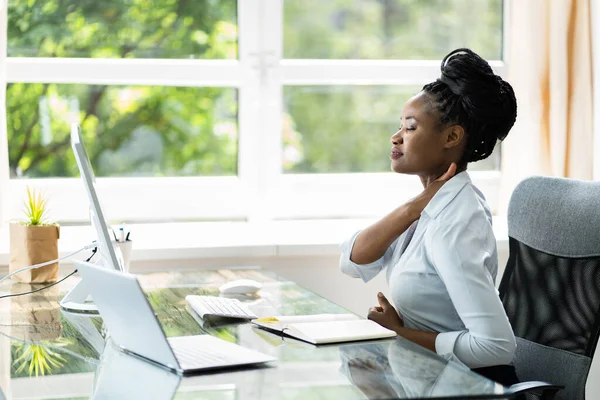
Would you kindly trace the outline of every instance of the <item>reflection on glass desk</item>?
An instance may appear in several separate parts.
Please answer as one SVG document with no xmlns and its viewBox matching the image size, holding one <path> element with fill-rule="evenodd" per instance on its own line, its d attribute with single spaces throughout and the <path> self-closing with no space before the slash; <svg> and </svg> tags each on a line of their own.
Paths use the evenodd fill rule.
<svg viewBox="0 0 600 400">
<path fill-rule="evenodd" d="M 180 383 L 180 376 L 160 367 L 119 351 L 114 343 L 109 339 L 103 352 L 100 365 L 97 371 L 93 394 L 91 399 L 95 400 L 112 399 L 172 399 Z"/>
<path fill-rule="evenodd" d="M 360 389 L 367 398 L 394 398 L 407 399 L 453 397 L 465 398 L 471 395 L 475 396 L 483 394 L 504 393 L 503 389 L 497 384 L 471 372 L 468 368 L 458 361 L 447 360 L 417 345 L 402 338 L 397 338 L 394 342 L 353 345 L 340 348 L 340 357 L 342 361 L 342 370 L 354 385 Z"/>
<path fill-rule="evenodd" d="M 247 278 L 263 283 L 263 289 L 255 295 L 237 297 L 260 317 L 275 315 L 299 315 L 329 313 L 349 313 L 345 309 L 273 273 L 256 269 L 235 269 L 212 271 L 166 272 L 139 275 L 139 280 L 168 337 L 202 334 L 206 333 L 272 355 L 278 359 L 271 367 L 238 368 L 185 378 L 181 378 L 158 367 L 117 351 L 111 343 L 100 317 L 62 312 L 58 302 L 78 280 L 75 276 L 55 287 L 27 296 L 7 298 L 0 301 L 0 386 L 7 399 L 180 399 L 345 399 L 396 398 L 410 399 L 429 398 L 511 398 L 505 388 L 478 375 L 453 360 L 446 360 L 401 338 L 387 340 L 315 347 L 309 344 L 268 333 L 250 324 L 213 321 L 200 324 L 186 311 L 186 294 L 219 295 L 218 287 L 223 283 L 235 279 Z M 1 287 L 0 294 L 19 293 L 34 289 L 40 285 L 13 283 Z"/>
</svg>

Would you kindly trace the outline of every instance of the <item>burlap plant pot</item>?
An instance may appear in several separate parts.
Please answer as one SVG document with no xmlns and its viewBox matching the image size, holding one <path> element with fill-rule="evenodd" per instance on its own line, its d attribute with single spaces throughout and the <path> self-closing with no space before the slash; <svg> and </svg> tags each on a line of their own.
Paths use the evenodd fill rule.
<svg viewBox="0 0 600 400">
<path fill-rule="evenodd" d="M 10 256 L 9 273 L 25 267 L 53 260 L 58 258 L 58 243 L 60 228 L 58 225 L 39 226 L 28 226 L 18 223 L 11 223 L 9 228 L 10 240 Z M 22 272 L 12 276 L 12 279 L 22 282 L 31 283 L 56 282 L 58 277 L 58 263 L 54 263 L 43 267 Z"/>
</svg>

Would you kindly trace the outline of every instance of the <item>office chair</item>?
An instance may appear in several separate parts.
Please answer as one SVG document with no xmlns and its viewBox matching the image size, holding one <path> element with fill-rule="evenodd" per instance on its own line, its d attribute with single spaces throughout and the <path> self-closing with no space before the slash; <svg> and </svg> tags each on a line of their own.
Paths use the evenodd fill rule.
<svg viewBox="0 0 600 400">
<path fill-rule="evenodd" d="M 585 399 L 585 385 L 600 333 L 600 182 L 588 182 L 562 178 L 532 177 L 520 183 L 515 189 L 510 200 L 508 212 L 509 259 L 499 287 L 500 296 L 517 339 L 515 366 L 518 377 L 523 381 L 544 381 L 565 387 L 554 396 L 557 386 L 541 395 L 542 399 L 563 399 L 574 400 Z"/>
</svg>

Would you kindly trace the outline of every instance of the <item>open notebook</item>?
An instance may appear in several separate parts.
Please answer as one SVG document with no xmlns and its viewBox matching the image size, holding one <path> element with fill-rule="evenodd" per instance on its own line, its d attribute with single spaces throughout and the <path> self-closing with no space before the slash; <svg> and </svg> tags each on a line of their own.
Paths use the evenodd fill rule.
<svg viewBox="0 0 600 400">
<path fill-rule="evenodd" d="M 316 345 L 349 342 L 354 341 L 369 340 L 395 337 L 396 333 L 370 320 L 363 319 L 353 314 L 319 314 L 315 315 L 287 316 L 278 316 L 253 320 L 252 323 L 266 330 L 289 336 Z"/>
</svg>

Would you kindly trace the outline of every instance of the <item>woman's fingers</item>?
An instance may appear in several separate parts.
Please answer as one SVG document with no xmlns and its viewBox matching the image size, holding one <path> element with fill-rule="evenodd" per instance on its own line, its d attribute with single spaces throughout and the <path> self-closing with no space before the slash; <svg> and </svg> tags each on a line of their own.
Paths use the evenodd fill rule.
<svg viewBox="0 0 600 400">
<path fill-rule="evenodd" d="M 381 311 L 385 311 L 384 310 L 389 308 L 392 307 L 388 300 L 387 299 L 383 294 L 384 293 L 379 292 L 377 296 L 378 301 L 380 305 Z"/>
<path fill-rule="evenodd" d="M 368 311 L 367 319 L 376 320 L 378 316 L 382 314 L 383 312 L 383 308 L 378 306 L 374 307 L 371 307 Z"/>
</svg>

